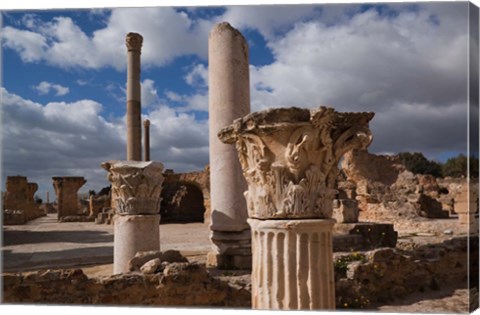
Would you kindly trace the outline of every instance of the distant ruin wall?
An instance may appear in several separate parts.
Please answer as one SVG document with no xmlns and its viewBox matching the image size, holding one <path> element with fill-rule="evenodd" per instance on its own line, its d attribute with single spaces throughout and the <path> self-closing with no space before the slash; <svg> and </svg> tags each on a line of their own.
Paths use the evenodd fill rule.
<svg viewBox="0 0 480 315">
<path fill-rule="evenodd" d="M 352 150 L 345 154 L 341 163 L 342 169 L 350 180 L 351 180 L 358 184 L 365 181 L 375 182 L 379 182 L 385 185 L 392 185 L 397 180 L 399 173 L 406 169 L 405 168 L 397 157 L 392 156 L 371 154 L 366 150 Z"/>
<path fill-rule="evenodd" d="M 165 179 L 163 184 L 161 210 L 162 222 L 170 221 L 179 222 L 201 222 L 208 223 L 210 219 L 210 178 L 209 165 L 203 171 L 180 173 L 176 173 L 168 170 L 163 174 Z"/>
<path fill-rule="evenodd" d="M 39 217 L 45 215 L 44 211 L 40 209 L 39 205 L 35 203 L 34 196 L 38 188 L 38 184 L 28 182 L 27 177 L 21 176 L 7 176 L 6 183 L 6 191 L 3 195 L 3 216 L 5 225 L 16 224 L 21 224 Z"/>
</svg>

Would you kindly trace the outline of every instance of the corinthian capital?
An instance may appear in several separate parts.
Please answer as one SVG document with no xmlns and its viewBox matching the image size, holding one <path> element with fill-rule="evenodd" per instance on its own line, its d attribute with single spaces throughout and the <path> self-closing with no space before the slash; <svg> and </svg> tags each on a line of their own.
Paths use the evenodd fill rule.
<svg viewBox="0 0 480 315">
<path fill-rule="evenodd" d="M 132 50 L 136 50 L 140 51 L 142 46 L 143 41 L 143 37 L 140 34 L 131 32 L 126 35 L 126 45 L 128 49 L 128 51 Z"/>
<path fill-rule="evenodd" d="M 231 125 L 221 130 L 218 135 L 221 141 L 236 145 L 243 172 L 248 184 L 248 189 L 245 193 L 250 218 L 264 219 L 285 218 L 330 218 L 332 213 L 332 204 L 335 193 L 334 185 L 338 172 L 337 164 L 344 153 L 355 148 L 367 148 L 373 139 L 368 124 L 375 114 L 371 113 L 340 113 L 331 108 L 323 107 L 313 110 L 294 108 L 282 108 L 253 113 L 237 120 Z"/>
<path fill-rule="evenodd" d="M 136 161 L 110 161 L 102 163 L 102 167 L 109 172 L 108 179 L 112 185 L 112 196 L 116 201 L 117 206 L 116 213 L 121 214 L 137 215 L 146 214 L 159 214 L 160 206 L 162 186 L 164 178 L 162 174 L 163 167 L 162 163 L 149 161 L 148 162 Z"/>
</svg>

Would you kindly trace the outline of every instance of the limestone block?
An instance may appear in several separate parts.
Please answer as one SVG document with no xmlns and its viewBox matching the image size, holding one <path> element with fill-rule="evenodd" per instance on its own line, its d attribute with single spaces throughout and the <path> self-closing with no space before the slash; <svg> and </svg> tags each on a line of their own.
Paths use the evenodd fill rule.
<svg viewBox="0 0 480 315">
<path fill-rule="evenodd" d="M 147 161 L 148 162 L 136 161 L 117 161 L 114 160 L 102 163 L 102 167 L 109 172 L 108 179 L 112 184 L 112 199 L 115 199 L 116 208 L 115 211 L 118 214 L 127 214 L 131 215 L 138 214 L 158 214 L 160 209 L 162 185 L 164 179 L 162 174 L 163 164 L 159 162 Z"/>
<path fill-rule="evenodd" d="M 250 114 L 240 119 L 235 120 L 233 124 L 221 130 L 218 135 L 223 142 L 236 145 L 243 172 L 248 184 L 248 189 L 245 193 L 249 217 L 262 219 L 297 218 L 330 218 L 332 214 L 332 202 L 337 192 L 334 188 L 338 172 L 337 164 L 344 153 L 355 148 L 366 148 L 372 139 L 368 124 L 374 115 L 373 113 L 339 113 L 332 108 L 322 107 L 314 110 L 295 108 L 276 108 Z"/>
<path fill-rule="evenodd" d="M 187 262 L 189 261 L 176 250 L 168 250 L 164 252 L 158 251 L 147 251 L 137 252 L 133 258 L 128 262 L 129 270 L 132 271 L 139 270 L 141 266 L 148 262 L 148 261 L 153 260 L 158 258 L 162 262 L 166 262 L 170 263 L 177 262 Z"/>
<path fill-rule="evenodd" d="M 147 274 L 152 274 L 156 273 L 157 269 L 161 266 L 161 261 L 159 258 L 155 258 L 155 259 L 150 260 L 141 266 L 140 269 L 141 272 Z"/>
<path fill-rule="evenodd" d="M 454 205 L 455 212 L 459 214 L 459 216 L 462 214 L 473 214 L 478 212 L 478 193 L 473 187 L 469 187 L 469 183 L 462 185 L 461 189 L 457 194 L 455 198 Z"/>
<path fill-rule="evenodd" d="M 248 219 L 252 232 L 252 252 L 253 256 L 252 285 L 252 308 L 257 309 L 297 310 L 314 309 L 331 310 L 335 308 L 335 293 L 332 251 L 332 227 L 335 221 L 330 219 L 308 220 L 266 220 Z"/>
</svg>

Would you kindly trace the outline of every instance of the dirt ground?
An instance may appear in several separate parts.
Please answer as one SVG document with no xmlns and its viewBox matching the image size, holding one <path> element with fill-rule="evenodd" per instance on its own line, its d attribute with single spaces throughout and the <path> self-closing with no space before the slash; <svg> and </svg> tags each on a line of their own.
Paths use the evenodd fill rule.
<svg viewBox="0 0 480 315">
<path fill-rule="evenodd" d="M 40 269 L 49 269 L 75 267 L 81 267 L 86 275 L 90 277 L 99 277 L 111 275 L 113 267 L 113 225 L 98 225 L 91 222 L 83 222 L 57 223 L 55 213 L 32 221 L 25 225 L 15 226 L 5 226 L 2 242 L 3 264 L 1 269 L 5 272 L 27 272 Z M 432 313 L 462 313 L 467 312 L 469 303 L 469 292 L 467 288 L 443 288 L 442 290 L 417 293 L 387 305 L 372 305 L 368 311 L 381 312 L 409 313 L 413 312 Z M 160 230 L 161 250 L 173 249 L 178 250 L 191 261 L 205 262 L 207 253 L 210 249 L 209 232 L 208 225 L 199 223 L 188 224 L 162 224 Z M 406 249 L 428 243 L 439 243 L 446 239 L 466 235 L 467 231 L 458 225 L 458 220 L 454 218 L 449 219 L 421 220 L 412 224 L 395 223 L 395 228 L 399 234 L 398 247 Z M 479 298 L 477 293 L 473 298 Z"/>
</svg>

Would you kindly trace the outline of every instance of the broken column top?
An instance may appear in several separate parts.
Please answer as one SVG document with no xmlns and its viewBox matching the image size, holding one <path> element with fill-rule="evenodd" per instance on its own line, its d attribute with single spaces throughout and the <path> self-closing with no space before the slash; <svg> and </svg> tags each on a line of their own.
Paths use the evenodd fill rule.
<svg viewBox="0 0 480 315">
<path fill-rule="evenodd" d="M 144 127 L 149 127 L 150 125 L 150 121 L 147 119 L 146 118 L 143 122 Z"/>
<path fill-rule="evenodd" d="M 129 51 L 132 50 L 139 50 L 140 52 L 142 45 L 143 41 L 143 37 L 139 34 L 137 33 L 131 32 L 126 35 L 126 45 Z"/>
<path fill-rule="evenodd" d="M 223 21 L 225 22 L 221 22 L 213 26 L 212 30 L 211 28 L 210 36 L 214 35 L 216 33 L 221 33 L 226 31 L 231 32 L 235 35 L 233 36 L 239 36 L 245 39 L 242 33 L 233 27 L 227 22 Z"/>
<path fill-rule="evenodd" d="M 352 149 L 368 147 L 372 140 L 369 122 L 375 113 L 367 112 L 354 113 L 350 112 L 338 112 L 331 108 L 322 106 L 316 109 L 288 108 L 278 108 L 252 113 L 234 121 L 231 125 L 224 128 L 217 134 L 221 141 L 236 145 L 243 173 L 250 188 L 245 194 L 250 218 L 268 219 L 287 218 L 330 218 L 333 210 L 332 203 L 336 193 L 335 183 L 338 173 L 337 164 L 344 153 Z"/>
</svg>

